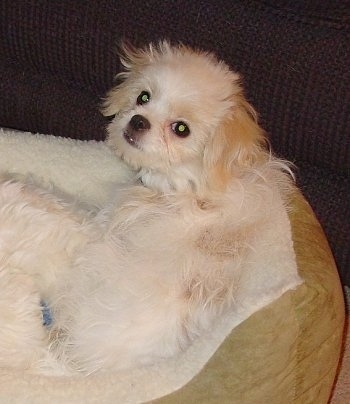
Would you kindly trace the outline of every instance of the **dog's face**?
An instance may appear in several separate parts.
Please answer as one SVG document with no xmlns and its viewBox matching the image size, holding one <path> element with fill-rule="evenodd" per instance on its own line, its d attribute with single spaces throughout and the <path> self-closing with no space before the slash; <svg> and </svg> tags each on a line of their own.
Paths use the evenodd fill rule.
<svg viewBox="0 0 350 404">
<path fill-rule="evenodd" d="M 104 115 L 116 115 L 108 129 L 108 143 L 116 152 L 123 159 L 135 169 L 140 170 L 144 181 L 161 189 L 172 188 L 179 189 L 207 187 L 210 181 L 225 182 L 234 159 L 238 160 L 248 153 L 255 153 L 255 147 L 261 142 L 261 132 L 254 121 L 254 112 L 244 99 L 239 84 L 239 77 L 223 63 L 216 60 L 214 56 L 193 51 L 185 47 L 172 47 L 162 42 L 157 48 L 151 46 L 146 50 L 136 50 L 126 49 L 123 61 L 126 71 L 118 76 L 123 82 L 109 93 L 106 100 L 104 110 Z"/>
</svg>

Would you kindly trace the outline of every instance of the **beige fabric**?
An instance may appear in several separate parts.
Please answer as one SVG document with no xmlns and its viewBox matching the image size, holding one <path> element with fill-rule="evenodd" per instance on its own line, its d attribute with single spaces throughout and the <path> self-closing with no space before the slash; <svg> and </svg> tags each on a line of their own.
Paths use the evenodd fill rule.
<svg viewBox="0 0 350 404">
<path fill-rule="evenodd" d="M 343 350 L 340 367 L 339 366 L 336 384 L 335 388 L 333 392 L 332 397 L 330 404 L 341 404 L 350 403 L 350 318 L 348 313 L 346 321 L 347 326 L 345 334 Z M 350 293 L 347 293 L 348 297 L 350 303 Z"/>
</svg>

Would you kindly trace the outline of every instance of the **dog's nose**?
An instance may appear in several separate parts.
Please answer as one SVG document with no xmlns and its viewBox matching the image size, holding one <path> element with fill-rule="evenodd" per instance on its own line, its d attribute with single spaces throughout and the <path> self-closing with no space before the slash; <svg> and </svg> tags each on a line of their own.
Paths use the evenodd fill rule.
<svg viewBox="0 0 350 404">
<path fill-rule="evenodd" d="M 130 122 L 130 126 L 133 130 L 138 131 L 142 131 L 147 130 L 151 128 L 150 122 L 143 116 L 141 115 L 135 115 L 131 118 Z"/>
</svg>

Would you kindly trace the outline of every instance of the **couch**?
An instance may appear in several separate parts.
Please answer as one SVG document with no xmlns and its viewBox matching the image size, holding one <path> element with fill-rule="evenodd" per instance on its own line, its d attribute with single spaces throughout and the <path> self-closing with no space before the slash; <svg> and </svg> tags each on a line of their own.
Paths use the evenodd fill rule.
<svg viewBox="0 0 350 404">
<path fill-rule="evenodd" d="M 299 290 L 245 322 L 192 383 L 159 402 L 233 402 L 242 403 L 269 402 L 326 403 L 330 396 L 339 358 L 344 317 L 343 304 L 336 267 L 344 285 L 350 285 L 350 124 L 349 120 L 350 48 L 350 7 L 348 1 L 257 0 L 177 1 L 56 0 L 1 0 L 0 9 L 0 126 L 10 128 L 83 140 L 105 140 L 107 123 L 98 109 L 104 94 L 111 86 L 120 66 L 116 53 L 120 40 L 127 40 L 138 46 L 164 38 L 212 51 L 241 73 L 248 98 L 258 111 L 261 123 L 268 133 L 275 154 L 293 161 L 298 184 L 314 211 L 325 232 L 336 261 L 336 266 L 326 240 L 313 212 L 301 196 L 296 197 L 291 215 L 298 261 L 305 283 Z M 240 381 L 237 369 L 232 363 L 239 363 L 241 375 L 261 377 L 265 391 L 256 392 L 249 383 Z M 276 352 L 269 336 L 269 327 L 285 327 L 280 336 L 287 346 Z M 266 356 L 277 366 L 263 370 Z M 256 350 L 257 322 L 262 347 Z M 236 362 L 227 360 L 234 346 Z M 214 381 L 216 387 L 211 392 L 208 386 Z"/>
<path fill-rule="evenodd" d="M 215 52 L 242 74 L 248 98 L 259 112 L 261 123 L 268 133 L 275 153 L 295 163 L 298 182 L 317 215 L 325 231 L 334 254 L 343 284 L 350 284 L 350 132 L 349 96 L 350 78 L 350 6 L 348 1 L 286 0 L 272 1 L 268 0 L 168 1 L 143 0 L 123 1 L 110 0 L 88 1 L 2 0 L 0 11 L 0 126 L 77 138 L 103 140 L 105 136 L 105 122 L 98 109 L 101 98 L 112 85 L 114 76 L 120 68 L 116 54 L 119 43 L 123 38 L 139 45 L 165 38 Z"/>
</svg>

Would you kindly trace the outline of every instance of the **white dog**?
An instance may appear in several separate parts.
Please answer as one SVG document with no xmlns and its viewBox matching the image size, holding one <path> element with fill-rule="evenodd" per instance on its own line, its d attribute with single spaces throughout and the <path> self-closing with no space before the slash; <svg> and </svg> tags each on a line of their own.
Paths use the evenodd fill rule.
<svg viewBox="0 0 350 404">
<path fill-rule="evenodd" d="M 164 42 L 142 50 L 124 49 L 123 65 L 126 71 L 118 75 L 122 82 L 108 94 L 104 106 L 104 115 L 115 115 L 108 129 L 108 143 L 115 153 L 135 170 L 137 180 L 129 185 L 116 187 L 115 198 L 96 215 L 35 186 L 14 181 L 3 181 L 0 186 L 0 366 L 9 366 L 43 372 L 59 370 L 89 373 L 109 369 L 120 369 L 151 363 L 176 354 L 213 325 L 218 318 L 238 303 L 235 296 L 248 261 L 260 261 L 255 251 L 258 243 L 275 224 L 274 211 L 282 199 L 286 205 L 291 186 L 289 165 L 265 152 L 263 132 L 257 124 L 255 112 L 244 98 L 238 75 L 212 55 L 191 50 L 184 46 L 173 47 Z M 53 321 L 49 328 L 42 325 L 42 301 L 49 307 Z"/>
</svg>

